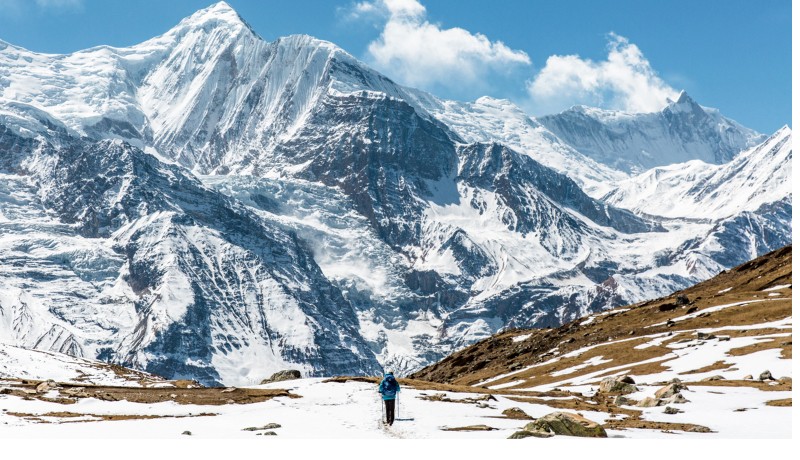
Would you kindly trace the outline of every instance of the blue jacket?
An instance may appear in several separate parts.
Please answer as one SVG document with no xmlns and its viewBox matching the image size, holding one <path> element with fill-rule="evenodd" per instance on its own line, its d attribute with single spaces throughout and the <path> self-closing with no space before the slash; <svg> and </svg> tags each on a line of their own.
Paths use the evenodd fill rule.
<svg viewBox="0 0 800 460">
<path fill-rule="evenodd" d="M 397 394 L 400 390 L 400 386 L 396 379 L 392 376 L 394 375 L 386 374 L 383 379 L 379 385 L 378 391 L 382 394 L 383 400 L 392 400 L 396 399 Z"/>
</svg>

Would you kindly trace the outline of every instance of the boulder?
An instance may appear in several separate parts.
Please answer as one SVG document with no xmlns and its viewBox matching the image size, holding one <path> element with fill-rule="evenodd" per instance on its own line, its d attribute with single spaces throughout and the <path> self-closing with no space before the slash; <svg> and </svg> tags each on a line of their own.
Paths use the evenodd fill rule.
<svg viewBox="0 0 800 460">
<path fill-rule="evenodd" d="M 617 406 L 632 405 L 636 405 L 637 401 L 634 400 L 622 395 L 619 395 L 614 399 L 613 404 Z"/>
<path fill-rule="evenodd" d="M 298 379 L 302 377 L 300 370 L 284 370 L 273 374 L 270 378 L 262 380 L 261 383 L 262 384 Z"/>
<path fill-rule="evenodd" d="M 58 385 L 52 380 L 46 380 L 48 381 L 44 381 L 37 385 L 36 390 L 37 393 L 45 393 L 57 387 Z"/>
<path fill-rule="evenodd" d="M 725 380 L 725 377 L 724 377 L 720 375 L 715 375 L 702 379 L 701 381 L 705 382 L 712 381 Z"/>
<path fill-rule="evenodd" d="M 553 433 L 540 431 L 534 431 L 522 430 L 516 432 L 511 435 L 508 439 L 520 439 L 530 437 L 547 438 L 555 436 Z"/>
<path fill-rule="evenodd" d="M 189 430 L 182 432 L 182 435 L 186 435 L 190 436 L 192 435 L 191 431 L 187 431 Z"/>
<path fill-rule="evenodd" d="M 629 394 L 638 391 L 637 387 L 631 383 L 622 380 L 627 377 L 621 377 L 613 376 L 604 378 L 600 383 L 598 392 L 602 393 L 625 394 Z M 628 377 L 628 379 L 633 380 Z"/>
<path fill-rule="evenodd" d="M 565 412 L 554 412 L 538 419 L 526 425 L 524 429 L 528 431 L 541 431 L 553 433 L 559 435 L 586 437 L 607 437 L 607 434 L 603 427 L 597 423 L 576 414 Z"/>
<path fill-rule="evenodd" d="M 697 338 L 700 340 L 710 340 L 716 338 L 716 336 L 712 334 L 698 331 L 696 334 L 697 334 Z"/>
<path fill-rule="evenodd" d="M 753 376 L 749 374 L 745 376 L 742 378 L 745 380 L 752 380 L 753 378 Z"/>
<path fill-rule="evenodd" d="M 671 415 L 680 413 L 684 412 L 682 410 L 668 406 L 666 406 L 664 412 L 665 414 L 669 414 Z"/>
<path fill-rule="evenodd" d="M 680 383 L 671 383 L 667 385 L 656 391 L 655 396 L 657 399 L 668 398 L 678 393 L 682 390 L 687 388 L 686 386 Z"/>
<path fill-rule="evenodd" d="M 508 418 L 512 419 L 525 420 L 529 420 L 534 419 L 518 407 L 513 407 L 503 411 L 502 414 Z"/>
<path fill-rule="evenodd" d="M 661 405 L 661 401 L 658 399 L 650 397 L 646 397 L 637 404 L 638 407 L 655 407 Z"/>
<path fill-rule="evenodd" d="M 760 381 L 771 380 L 775 380 L 770 371 L 766 370 L 760 374 L 759 379 Z M 38 391 L 38 386 L 37 389 Z"/>
<path fill-rule="evenodd" d="M 677 393 L 675 394 L 674 394 L 668 398 L 661 400 L 661 404 L 681 404 L 689 402 L 682 394 L 678 393 Z"/>
</svg>

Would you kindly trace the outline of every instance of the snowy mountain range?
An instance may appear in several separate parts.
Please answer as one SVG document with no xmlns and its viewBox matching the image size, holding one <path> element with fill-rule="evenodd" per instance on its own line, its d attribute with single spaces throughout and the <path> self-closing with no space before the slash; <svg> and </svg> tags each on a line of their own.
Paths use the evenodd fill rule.
<svg viewBox="0 0 800 460">
<path fill-rule="evenodd" d="M 449 101 L 392 82 L 331 43 L 300 35 L 265 42 L 223 1 L 192 15 L 163 35 L 129 48 L 98 47 L 66 55 L 40 54 L 0 42 L 0 342 L 110 361 L 173 378 L 193 378 L 207 384 L 249 384 L 291 366 L 308 376 L 376 373 L 382 366 L 407 373 L 509 326 L 555 326 L 591 312 L 672 292 L 791 242 L 791 130 L 786 126 L 768 138 L 697 104 L 685 93 L 658 113 L 632 114 L 580 107 L 536 120 L 508 101 L 485 98 L 469 103 Z"/>
</svg>

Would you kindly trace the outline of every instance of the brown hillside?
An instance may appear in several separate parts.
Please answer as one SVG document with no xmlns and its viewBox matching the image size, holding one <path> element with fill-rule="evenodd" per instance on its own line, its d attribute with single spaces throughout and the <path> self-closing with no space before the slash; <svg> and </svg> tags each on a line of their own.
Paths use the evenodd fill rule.
<svg viewBox="0 0 800 460">
<path fill-rule="evenodd" d="M 711 279 L 665 297 L 607 311 L 576 320 L 555 329 L 514 330 L 503 332 L 479 342 L 411 375 L 413 379 L 460 385 L 474 385 L 491 378 L 511 373 L 505 378 L 493 381 L 491 385 L 525 381 L 509 388 L 520 389 L 559 381 L 551 374 L 583 363 L 595 356 L 607 358 L 616 366 L 627 363 L 635 364 L 670 353 L 665 345 L 697 337 L 696 329 L 765 324 L 791 317 L 791 246 L 787 246 L 719 274 Z M 746 349 L 734 349 L 729 352 L 747 354 L 768 348 L 780 348 L 784 358 L 791 358 L 791 337 L 761 342 Z M 766 326 L 762 328 L 736 329 L 716 332 L 718 336 L 754 336 L 775 333 L 774 329 Z M 659 346 L 637 349 L 633 347 L 649 340 L 643 336 L 668 332 L 669 339 Z M 657 373 L 662 369 L 658 362 L 633 366 L 631 374 Z M 728 368 L 724 362 L 717 362 L 686 374 L 688 380 L 695 373 Z M 598 346 L 575 357 L 552 358 L 592 345 Z M 595 372 L 603 369 L 602 363 L 585 370 Z M 524 369 L 553 360 L 544 368 Z M 739 302 L 743 304 L 722 309 L 712 308 Z M 764 291 L 777 286 L 787 286 L 776 290 Z"/>
</svg>

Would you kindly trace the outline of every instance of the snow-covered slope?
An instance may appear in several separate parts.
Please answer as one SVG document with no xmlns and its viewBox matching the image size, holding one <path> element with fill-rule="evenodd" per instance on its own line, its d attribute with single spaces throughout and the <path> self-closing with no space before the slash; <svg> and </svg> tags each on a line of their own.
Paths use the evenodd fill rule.
<svg viewBox="0 0 800 460">
<path fill-rule="evenodd" d="M 674 188 L 652 192 L 696 204 L 672 206 L 695 213 L 651 212 L 638 178 L 628 180 L 629 167 L 605 162 L 617 150 L 652 145 L 686 159 L 722 161 L 759 136 L 683 98 L 657 114 L 603 114 L 589 153 L 570 134 L 585 132 L 579 119 L 564 133 L 505 101 L 483 98 L 471 103 L 447 101 L 394 83 L 330 43 L 299 34 L 266 43 L 224 2 L 191 15 L 164 35 L 128 48 L 97 47 L 67 55 L 45 55 L 0 43 L 0 258 L 0 341 L 125 363 L 173 377 L 186 376 L 209 382 L 248 383 L 284 367 L 298 367 L 308 375 L 369 372 L 384 364 L 400 371 L 417 369 L 453 350 L 509 326 L 557 325 L 589 312 L 670 292 L 791 241 L 791 195 L 786 184 L 772 177 L 790 177 L 791 148 L 756 148 L 711 173 L 681 176 Z M 636 134 L 617 143 L 604 142 L 615 125 Z M 735 183 L 742 198 L 724 205 L 716 198 L 732 188 Z M 706 204 L 714 207 L 715 215 L 694 216 Z"/>
<path fill-rule="evenodd" d="M 784 127 L 762 143 L 737 155 L 729 162 L 719 165 L 709 164 L 698 160 L 655 168 L 619 183 L 617 187 L 602 199 L 608 203 L 640 213 L 674 218 L 681 217 L 703 219 L 721 219 L 745 211 L 755 211 L 762 205 L 779 201 L 791 195 L 791 164 L 792 156 L 791 129 Z"/>
<path fill-rule="evenodd" d="M 692 288 L 669 297 L 587 316 L 556 329 L 510 330 L 464 349 L 409 379 L 402 378 L 395 421 L 390 427 L 382 423 L 382 402 L 376 392 L 377 377 L 306 378 L 238 388 L 195 388 L 184 382 L 162 382 L 136 387 L 129 381 L 108 372 L 108 365 L 67 356 L 0 345 L 0 421 L 0 437 L 177 438 L 181 437 L 254 439 L 269 435 L 281 439 L 320 439 L 353 440 L 361 448 L 364 440 L 393 438 L 469 440 L 505 439 L 521 433 L 529 422 L 557 411 L 576 414 L 601 425 L 609 438 L 658 439 L 745 439 L 790 438 L 792 417 L 791 300 L 791 250 L 789 246 Z M 549 440 L 523 440 L 573 449 L 580 441 L 561 432 Z M 589 442 L 593 453 L 607 448 L 610 456 L 619 451 L 619 442 Z M 23 382 L 18 379 L 56 379 L 46 391 L 34 391 L 39 382 Z M 633 383 L 610 388 L 600 382 L 623 376 Z M 98 384 L 129 385 L 123 388 L 94 387 Z M 136 376 L 133 371 L 117 368 L 116 373 Z"/>
<path fill-rule="evenodd" d="M 741 151 L 751 147 L 764 140 L 765 136 L 720 115 L 716 109 L 700 107 L 684 90 L 676 101 L 671 102 L 659 112 L 635 114 L 577 106 L 559 114 L 540 117 L 537 120 L 570 146 L 596 161 L 617 170 L 629 173 L 638 173 L 651 168 L 694 160 L 699 160 L 713 164 L 721 164 L 729 161 Z"/>
<path fill-rule="evenodd" d="M 240 204 L 205 187 L 179 167 L 160 163 L 156 158 L 120 141 L 89 142 L 73 138 L 60 138 L 60 147 L 38 139 L 20 137 L 0 127 L 0 142 L 5 151 L 1 164 L 7 189 L 3 189 L 3 291 L 1 304 L 3 340 L 30 347 L 61 351 L 78 356 L 101 357 L 152 371 L 171 378 L 190 377 L 209 383 L 224 381 L 254 381 L 286 366 L 298 366 L 308 374 L 373 371 L 378 363 L 357 332 L 357 318 L 352 309 L 323 275 L 298 237 L 252 212 Z"/>
</svg>

